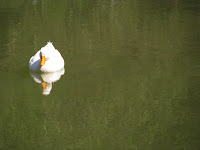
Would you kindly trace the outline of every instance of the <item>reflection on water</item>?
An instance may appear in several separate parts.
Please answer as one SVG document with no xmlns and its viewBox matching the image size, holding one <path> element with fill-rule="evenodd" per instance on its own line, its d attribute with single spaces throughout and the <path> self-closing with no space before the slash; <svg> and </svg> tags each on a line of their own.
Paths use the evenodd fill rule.
<svg viewBox="0 0 200 150">
<path fill-rule="evenodd" d="M 36 83 L 37 83 L 41 84 L 42 92 L 43 95 L 49 95 L 52 89 L 52 85 L 53 83 L 59 81 L 57 80 L 61 80 L 60 79 L 63 74 L 64 76 L 65 70 L 64 68 L 60 70 L 55 72 L 47 73 L 42 73 L 30 72 L 30 74 Z"/>
</svg>

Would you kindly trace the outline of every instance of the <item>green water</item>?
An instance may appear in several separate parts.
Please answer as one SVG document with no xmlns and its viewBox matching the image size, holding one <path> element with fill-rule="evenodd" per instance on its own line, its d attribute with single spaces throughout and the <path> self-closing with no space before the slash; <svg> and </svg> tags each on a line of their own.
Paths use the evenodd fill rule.
<svg viewBox="0 0 200 150">
<path fill-rule="evenodd" d="M 7 150 L 126 150 L 200 150 L 200 144 L 200 50 L 200 0 L 170 0 L 166 1 L 158 0 L 151 1 L 127 0 L 34 0 L 0 0 L 0 7 L 0 129 L 0 150 Z M 65 72 L 57 82 L 53 83 L 50 94 L 46 96 L 42 95 L 41 85 L 35 81 L 29 72 L 28 64 L 30 57 L 48 42 L 52 41 L 54 45 L 61 53 L 65 61 Z"/>
</svg>

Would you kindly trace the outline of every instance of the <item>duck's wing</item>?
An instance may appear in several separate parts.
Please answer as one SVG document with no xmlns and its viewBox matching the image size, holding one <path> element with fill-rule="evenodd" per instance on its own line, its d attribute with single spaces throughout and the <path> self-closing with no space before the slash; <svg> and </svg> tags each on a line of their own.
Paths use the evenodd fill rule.
<svg viewBox="0 0 200 150">
<path fill-rule="evenodd" d="M 30 70 L 35 71 L 39 71 L 40 67 L 41 58 L 40 57 L 40 51 L 39 51 L 33 56 L 32 56 L 29 62 L 29 66 Z"/>
</svg>

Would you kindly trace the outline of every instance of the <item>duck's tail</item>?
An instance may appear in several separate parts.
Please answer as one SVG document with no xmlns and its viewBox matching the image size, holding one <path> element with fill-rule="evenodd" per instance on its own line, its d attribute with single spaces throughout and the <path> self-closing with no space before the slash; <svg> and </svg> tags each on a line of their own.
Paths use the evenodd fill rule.
<svg viewBox="0 0 200 150">
<path fill-rule="evenodd" d="M 51 49 L 51 48 L 54 49 L 56 48 L 53 46 L 53 42 L 49 42 L 51 41 L 47 42 L 47 45 L 44 47 L 47 47 Z"/>
</svg>

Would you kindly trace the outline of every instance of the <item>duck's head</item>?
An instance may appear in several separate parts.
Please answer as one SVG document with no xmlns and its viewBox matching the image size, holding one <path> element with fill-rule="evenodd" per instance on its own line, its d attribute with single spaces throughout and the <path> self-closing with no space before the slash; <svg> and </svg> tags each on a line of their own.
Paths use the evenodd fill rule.
<svg viewBox="0 0 200 150">
<path fill-rule="evenodd" d="M 40 54 L 41 60 L 40 64 L 41 66 L 45 65 L 46 61 L 48 61 L 52 56 L 52 51 L 55 50 L 55 49 L 52 43 L 50 42 L 48 42 L 46 46 L 41 48 L 41 50 Z"/>
</svg>

